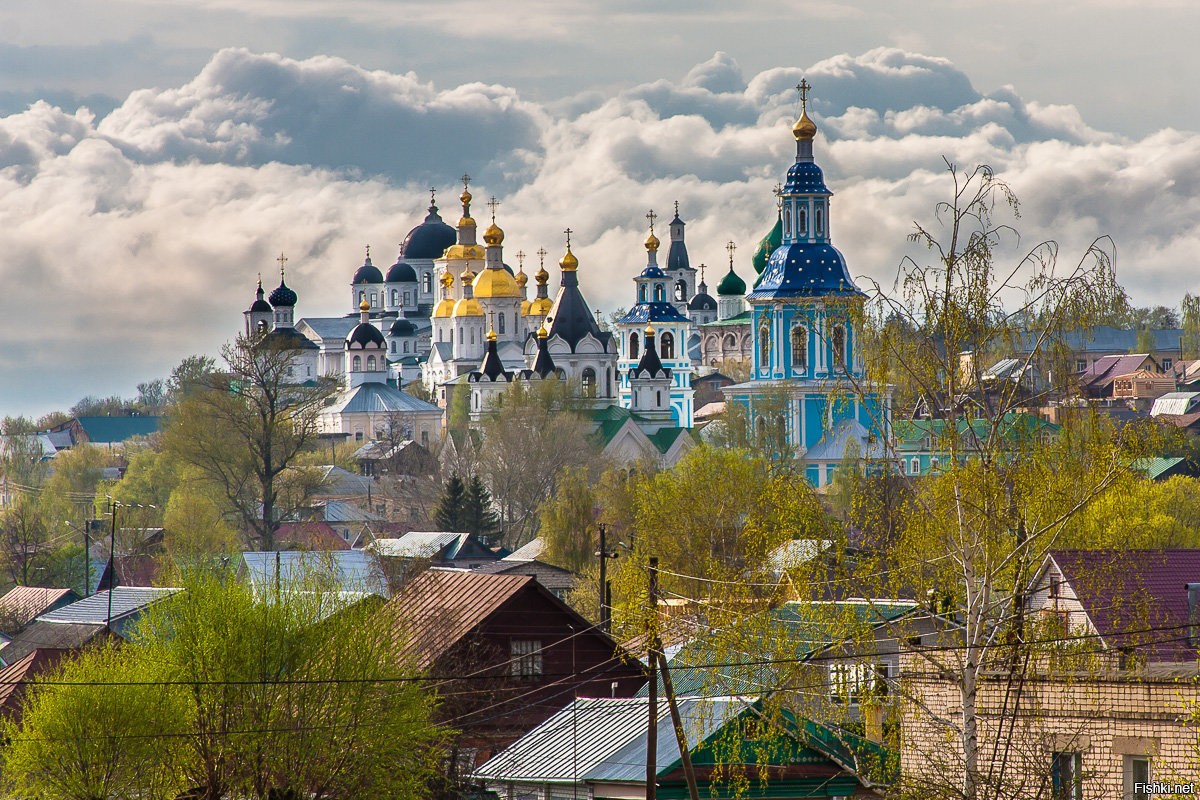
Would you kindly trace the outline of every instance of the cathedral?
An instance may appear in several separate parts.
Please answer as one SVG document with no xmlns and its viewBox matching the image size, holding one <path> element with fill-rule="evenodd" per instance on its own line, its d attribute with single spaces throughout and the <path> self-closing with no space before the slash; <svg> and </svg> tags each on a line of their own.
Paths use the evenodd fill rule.
<svg viewBox="0 0 1200 800">
<path fill-rule="evenodd" d="M 891 426 L 889 388 L 865 383 L 856 318 L 864 300 L 830 238 L 829 191 L 812 153 L 816 127 L 806 114 L 807 84 L 802 82 L 802 111 L 792 131 L 797 144 L 796 160 L 777 189 L 776 221 L 750 259 L 757 277 L 751 289 L 735 270 L 733 241 L 728 244 L 729 264 L 712 297 L 704 278 L 705 265 L 691 266 L 678 201 L 668 225 L 669 244 L 662 264 L 654 211 L 650 211 L 644 265 L 631 269 L 632 305 L 609 327 L 589 305 L 579 286 L 580 264 L 567 229 L 553 298 L 545 248 L 538 250 L 532 298 L 523 252 L 516 253 L 517 271 L 504 262 L 505 231 L 497 224 L 497 200 L 489 202 L 489 224 L 479 237 L 468 176 L 463 177 L 460 218 L 453 227 L 442 219 L 433 193 L 425 218 L 404 239 L 395 262 L 384 271 L 373 263 L 369 246 L 349 283 L 349 314 L 295 319 L 296 293 L 286 285 L 280 256 L 280 286 L 265 298 L 261 282 L 245 318 L 245 333 L 262 334 L 296 351 L 297 381 L 332 375 L 343 381 L 343 394 L 328 413 L 327 432 L 368 439 L 378 435 L 378 419 L 360 416 L 366 408 L 443 418 L 455 402 L 463 403 L 476 422 L 513 383 L 567 380 L 577 387 L 602 436 L 612 443 L 623 436 L 627 456 L 655 444 L 663 455 L 696 425 L 693 380 L 729 364 L 749 372 L 749 380 L 723 388 L 726 401 L 745 407 L 755 428 L 765 425 L 768 407 L 776 417 L 814 485 L 824 486 L 849 451 L 869 460 L 880 456 Z M 434 402 L 427 404 L 400 389 L 415 384 Z M 429 442 L 441 429 L 421 422 L 422 440 Z"/>
<path fill-rule="evenodd" d="M 802 112 L 792 131 L 797 145 L 796 158 L 778 192 L 778 240 L 746 301 L 750 303 L 751 380 L 723 389 L 728 400 L 746 407 L 755 430 L 771 423 L 782 425 L 791 449 L 804 458 L 806 478 L 816 487 L 825 487 L 848 454 L 872 463 L 886 458 L 886 444 L 891 434 L 891 397 L 889 387 L 866 382 L 857 323 L 865 297 L 849 274 L 843 256 L 831 243 L 829 204 L 831 195 L 813 155 L 813 140 L 817 130 L 806 111 L 807 82 L 801 82 Z M 766 420 L 767 409 L 783 418 Z M 770 246 L 773 230 L 765 241 Z"/>
</svg>

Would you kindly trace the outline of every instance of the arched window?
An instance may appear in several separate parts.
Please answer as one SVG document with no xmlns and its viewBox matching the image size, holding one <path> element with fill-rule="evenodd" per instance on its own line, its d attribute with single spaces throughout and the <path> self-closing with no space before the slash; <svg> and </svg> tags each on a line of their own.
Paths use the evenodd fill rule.
<svg viewBox="0 0 1200 800">
<path fill-rule="evenodd" d="M 378 308 L 377 298 L 377 294 L 373 291 L 370 296 L 370 304 L 372 308 Z"/>
<path fill-rule="evenodd" d="M 366 297 L 366 295 L 364 291 L 359 291 L 358 295 L 358 299 L 360 304 Z"/>
<path fill-rule="evenodd" d="M 930 470 L 938 470 L 940 467 L 940 462 L 938 457 L 935 456 L 930 458 Z"/>
<path fill-rule="evenodd" d="M 362 361 L 361 356 L 355 355 L 352 361 L 352 371 L 361 371 Z"/>
<path fill-rule="evenodd" d="M 497 334 L 505 334 L 505 316 L 502 312 L 497 318 L 498 327 Z"/>
<path fill-rule="evenodd" d="M 458 330 L 458 344 L 461 345 L 464 343 L 464 335 L 463 328 L 460 326 Z"/>
<path fill-rule="evenodd" d="M 376 371 L 376 359 L 374 355 L 369 355 L 367 361 L 367 371 Z"/>
<path fill-rule="evenodd" d="M 606 396 L 611 397 L 612 395 L 612 372 L 611 368 L 606 368 Z"/>
<path fill-rule="evenodd" d="M 656 408 L 662 405 L 661 389 L 656 392 Z"/>
<path fill-rule="evenodd" d="M 798 214 L 799 226 L 798 234 L 801 236 L 807 235 L 807 213 L 805 209 L 800 209 Z"/>
<path fill-rule="evenodd" d="M 790 206 L 785 206 L 783 210 L 783 232 L 785 236 L 791 236 L 791 211 Z"/>
<path fill-rule="evenodd" d="M 422 290 L 427 293 L 432 292 L 432 275 L 429 271 L 422 274 Z"/>
<path fill-rule="evenodd" d="M 661 358 L 674 359 L 675 344 L 673 335 L 669 332 L 664 332 L 660 338 L 660 354 Z"/>
<path fill-rule="evenodd" d="M 724 348 L 731 351 L 737 348 L 736 337 L 732 334 L 727 334 L 724 338 Z"/>
<path fill-rule="evenodd" d="M 639 286 L 638 296 L 639 302 L 646 302 L 646 288 L 644 284 Z"/>
<path fill-rule="evenodd" d="M 411 295 L 409 291 L 405 291 L 403 297 L 403 303 L 405 307 L 411 305 Z"/>
<path fill-rule="evenodd" d="M 823 235 L 823 219 L 822 206 L 818 205 L 815 210 L 815 223 L 816 233 L 818 236 Z"/>
<path fill-rule="evenodd" d="M 629 359 L 637 359 L 639 356 L 639 338 L 638 333 L 634 332 L 630 334 L 629 341 Z"/>
<path fill-rule="evenodd" d="M 685 281 L 680 280 L 676 282 L 674 290 L 674 301 L 687 301 L 687 286 Z"/>
<path fill-rule="evenodd" d="M 792 328 L 791 335 L 791 359 L 793 368 L 800 370 L 806 369 L 807 363 L 807 329 L 801 325 L 797 325 Z"/>
<path fill-rule="evenodd" d="M 596 373 L 593 368 L 588 367 L 583 370 L 581 377 L 584 397 L 593 398 L 596 396 Z"/>
<path fill-rule="evenodd" d="M 845 367 L 845 354 L 846 334 L 845 327 L 838 325 L 833 328 L 831 335 L 833 362 L 835 367 Z"/>
<path fill-rule="evenodd" d="M 759 329 L 759 365 L 760 369 L 769 368 L 771 343 L 770 342 L 770 329 L 768 325 L 764 324 Z"/>
<path fill-rule="evenodd" d="M 394 306 L 398 304 L 399 293 L 398 290 L 393 289 L 391 292 L 391 304 Z M 406 301 L 407 303 L 407 296 Z"/>
<path fill-rule="evenodd" d="M 393 339 L 390 344 L 390 350 L 393 354 L 397 352 L 396 349 L 396 343 Z"/>
<path fill-rule="evenodd" d="M 665 287 L 661 284 L 654 284 L 654 300 L 657 302 L 663 302 L 665 299 Z"/>
<path fill-rule="evenodd" d="M 403 343 L 403 352 L 408 354 L 409 350 L 409 344 L 406 340 Z"/>
<path fill-rule="evenodd" d="M 915 475 L 919 474 L 920 470 L 920 463 L 919 458 L 915 457 L 910 459 L 909 470 L 911 475 Z"/>
</svg>

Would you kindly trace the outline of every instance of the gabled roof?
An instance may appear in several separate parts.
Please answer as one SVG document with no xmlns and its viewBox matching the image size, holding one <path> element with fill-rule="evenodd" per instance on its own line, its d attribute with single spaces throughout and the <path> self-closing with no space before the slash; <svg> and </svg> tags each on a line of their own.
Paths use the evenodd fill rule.
<svg viewBox="0 0 1200 800">
<path fill-rule="evenodd" d="M 1110 386 L 1117 377 L 1126 375 L 1142 370 L 1148 362 L 1154 369 L 1158 367 L 1157 361 L 1147 353 L 1122 355 L 1108 355 L 1100 357 L 1086 370 L 1080 374 L 1078 381 L 1081 388 L 1096 391 L 1101 391 Z"/>
<path fill-rule="evenodd" d="M 428 570 L 410 581 L 387 606 L 397 620 L 396 630 L 398 641 L 417 669 L 426 669 L 447 651 L 523 591 L 530 589 L 543 592 L 555 603 L 561 603 L 529 576 L 483 574 L 475 572 L 443 570 Z M 564 603 L 563 612 L 569 615 L 575 614 Z"/>
<path fill-rule="evenodd" d="M 17 586 L 0 598 L 0 628 L 12 632 L 24 627 L 36 617 L 53 609 L 80 600 L 79 595 L 72 589 L 48 588 Z"/>
<path fill-rule="evenodd" d="M 353 473 L 341 467 L 334 465 L 326 465 L 317 468 L 322 474 L 320 484 L 317 490 L 317 495 L 366 495 L 372 483 L 371 478 Z M 371 442 L 368 446 L 377 443 Z"/>
<path fill-rule="evenodd" d="M 387 383 L 366 382 L 342 394 L 335 403 L 326 413 L 337 414 L 367 413 L 442 413 L 440 408 L 401 391 Z"/>
<path fill-rule="evenodd" d="M 452 561 L 459 558 L 480 559 L 493 559 L 497 557 L 472 534 L 455 532 L 421 532 L 411 531 L 398 538 L 386 538 L 378 539 L 370 546 L 380 557 L 419 559 L 429 559 L 437 561 Z"/>
<path fill-rule="evenodd" d="M 536 578 L 542 585 L 552 590 L 569 590 L 575 588 L 578 583 L 576 576 L 568 570 L 539 560 L 512 560 L 507 558 L 479 565 L 473 571 L 483 574 L 507 574 L 529 576 Z"/>
<path fill-rule="evenodd" d="M 539 558 L 545 549 L 545 541 L 540 537 L 535 537 L 534 539 L 504 557 L 503 560 L 522 561 L 533 560 Z"/>
<path fill-rule="evenodd" d="M 11 665 L 37 650 L 66 650 L 79 648 L 107 631 L 104 623 L 57 623 L 34 620 L 11 640 L 0 652 L 0 657 L 6 665 Z"/>
<path fill-rule="evenodd" d="M 105 624 L 109 619 L 109 590 L 104 590 L 82 600 L 54 610 L 39 616 L 37 620 L 57 624 Z M 178 588 L 163 588 L 119 586 L 112 591 L 111 620 L 118 621 L 142 612 L 156 604 L 183 590 Z"/>
<path fill-rule="evenodd" d="M 1137 346 L 1139 331 L 1132 329 L 1120 329 L 1109 326 L 1093 326 L 1067 332 L 1062 338 L 1063 344 L 1073 351 L 1084 353 L 1127 353 Z M 1148 332 L 1153 339 L 1153 351 L 1179 351 L 1183 331 L 1179 328 L 1167 328 L 1165 329 L 1153 329 Z M 1017 336 L 1015 349 L 1019 352 L 1029 353 L 1040 338 L 1040 331 L 1030 331 Z"/>
<path fill-rule="evenodd" d="M 385 577 L 377 559 L 365 552 L 352 550 L 318 552 L 287 551 L 283 552 L 242 552 L 240 573 L 250 584 L 254 592 L 260 596 L 273 593 L 278 585 L 290 590 L 303 589 L 308 580 L 330 581 L 332 591 L 370 593 L 386 598 L 390 595 Z"/>
<path fill-rule="evenodd" d="M 1052 550 L 1038 573 L 1034 586 L 1053 560 L 1107 648 L 1133 647 L 1150 662 L 1192 661 L 1197 658 L 1197 645 L 1189 645 L 1188 583 L 1200 583 L 1200 549 L 1100 549 L 1096 550 Z"/>
</svg>

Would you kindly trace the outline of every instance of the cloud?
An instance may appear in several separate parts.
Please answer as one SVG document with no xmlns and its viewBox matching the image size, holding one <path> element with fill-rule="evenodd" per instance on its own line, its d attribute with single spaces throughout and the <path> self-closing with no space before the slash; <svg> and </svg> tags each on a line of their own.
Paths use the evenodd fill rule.
<svg viewBox="0 0 1200 800">
<path fill-rule="evenodd" d="M 750 279 L 749 253 L 775 220 L 772 191 L 794 157 L 795 83 L 804 75 L 814 87 L 810 107 L 818 125 L 817 154 L 833 192 L 832 233 L 854 273 L 890 286 L 914 218 L 929 220 L 934 203 L 949 193 L 943 157 L 966 167 L 989 162 L 1023 199 L 1023 242 L 1059 238 L 1068 261 L 1097 236 L 1110 233 L 1117 243 L 1118 272 L 1138 303 L 1174 305 L 1191 284 L 1191 257 L 1200 242 L 1200 135 L 1167 129 L 1134 141 L 1086 126 L 1074 108 L 1023 99 L 1011 87 L 984 94 L 950 61 L 888 48 L 825 59 L 807 68 L 771 68 L 746 78 L 735 60 L 719 52 L 675 81 L 657 80 L 610 93 L 534 103 L 507 86 L 472 83 L 442 89 L 414 75 L 367 70 L 337 58 L 294 59 L 234 49 L 218 52 L 193 79 L 173 88 L 137 90 L 105 118 L 43 103 L 0 119 L 0 221 L 7 235 L 0 276 L 6 286 L 5 313 L 0 319 L 0 408 L 35 413 L 69 405 L 84 394 L 131 394 L 135 383 L 163 375 L 189 353 L 213 353 L 239 330 L 259 271 L 269 287 L 276 279 L 275 255 L 284 248 L 302 316 L 348 313 L 348 282 L 369 243 L 384 263 L 424 211 L 429 183 L 439 188 L 445 218 L 455 219 L 456 177 L 470 171 L 477 199 L 498 195 L 508 263 L 545 246 L 552 268 L 562 251 L 563 227 L 573 228 L 583 287 L 593 306 L 608 309 L 631 304 L 633 275 L 644 265 L 645 212 L 680 202 L 693 264 L 708 263 L 710 286 L 725 269 L 727 241 L 737 243 L 737 271 Z"/>
</svg>

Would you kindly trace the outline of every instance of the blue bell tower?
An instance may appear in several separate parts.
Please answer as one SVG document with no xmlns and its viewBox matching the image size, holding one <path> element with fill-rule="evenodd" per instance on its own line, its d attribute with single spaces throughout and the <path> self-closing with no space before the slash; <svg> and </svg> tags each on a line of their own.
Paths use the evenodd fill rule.
<svg viewBox="0 0 1200 800">
<path fill-rule="evenodd" d="M 866 382 L 859 346 L 859 321 L 865 298 L 851 277 L 842 254 L 832 245 L 829 208 L 832 195 L 813 156 L 813 142 L 817 129 L 806 110 L 809 85 L 803 80 L 799 86 L 803 111 L 792 129 L 797 145 L 796 159 L 778 193 L 782 243 L 772 251 L 761 275 L 746 299 L 751 306 L 753 347 L 751 380 L 724 389 L 728 400 L 743 404 L 756 428 L 766 422 L 761 418 L 766 393 L 787 397 L 783 422 L 791 448 L 805 460 L 805 473 L 814 486 L 825 486 L 850 453 L 875 463 L 885 460 L 891 428 L 889 387 Z"/>
</svg>

